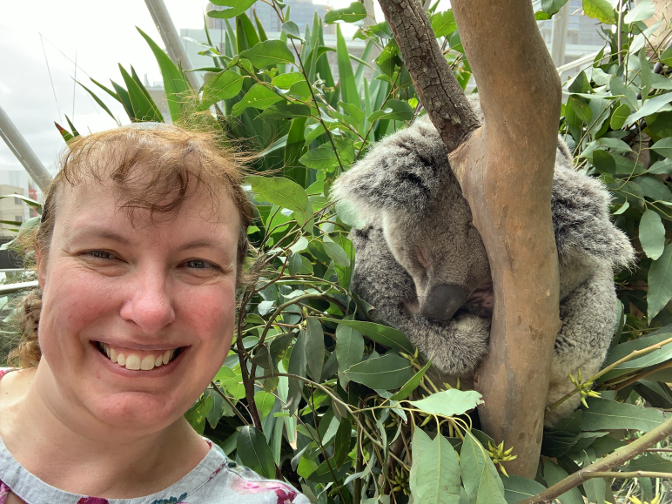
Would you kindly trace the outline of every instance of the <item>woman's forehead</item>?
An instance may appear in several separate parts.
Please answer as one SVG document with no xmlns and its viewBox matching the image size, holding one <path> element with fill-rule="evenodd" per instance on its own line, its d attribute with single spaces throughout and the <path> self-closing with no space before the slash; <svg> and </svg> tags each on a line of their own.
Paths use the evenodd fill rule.
<svg viewBox="0 0 672 504">
<path fill-rule="evenodd" d="M 84 179 L 75 184 L 64 184 L 56 196 L 55 202 L 57 219 L 61 213 L 66 221 L 102 212 L 131 220 L 132 225 L 157 224 L 170 222 L 181 216 L 190 219 L 204 220 L 213 224 L 225 221 L 229 222 L 233 218 L 240 222 L 239 213 L 227 191 L 223 189 L 218 196 L 201 186 L 182 194 L 177 189 L 161 198 L 153 195 L 145 200 L 135 187 L 128 189 L 109 181 L 99 181 L 91 179 Z"/>
</svg>

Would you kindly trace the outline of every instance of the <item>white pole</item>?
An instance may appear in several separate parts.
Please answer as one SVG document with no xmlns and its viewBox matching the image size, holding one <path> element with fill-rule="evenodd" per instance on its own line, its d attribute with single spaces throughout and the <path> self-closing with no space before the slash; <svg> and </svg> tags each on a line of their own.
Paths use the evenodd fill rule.
<svg viewBox="0 0 672 504">
<path fill-rule="evenodd" d="M 566 49 L 569 14 L 570 3 L 567 2 L 554 17 L 553 24 L 552 34 L 551 55 L 555 65 L 557 67 L 564 65 Z"/>
<path fill-rule="evenodd" d="M 34 152 L 14 124 L 0 105 L 0 135 L 11 150 L 24 167 L 31 177 L 40 188 L 43 194 L 46 194 L 47 189 L 52 180 L 52 178 Z"/>
<path fill-rule="evenodd" d="M 165 45 L 169 56 L 174 63 L 184 69 L 187 77 L 191 85 L 197 92 L 203 84 L 201 77 L 197 73 L 192 71 L 194 69 L 188 56 L 182 40 L 177 31 L 163 0 L 144 0 L 147 6 Z"/>
</svg>

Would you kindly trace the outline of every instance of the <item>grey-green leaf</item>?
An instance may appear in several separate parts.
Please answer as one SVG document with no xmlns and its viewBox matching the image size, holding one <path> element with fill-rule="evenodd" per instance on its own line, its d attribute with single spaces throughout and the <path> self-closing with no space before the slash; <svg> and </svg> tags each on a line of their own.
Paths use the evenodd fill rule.
<svg viewBox="0 0 672 504">
<path fill-rule="evenodd" d="M 216 10 L 208 11 L 207 13 L 208 17 L 229 19 L 237 16 L 243 13 L 257 1 L 255 0 L 213 0 L 212 3 L 219 6 L 228 7 L 223 10 Z"/>
<path fill-rule="evenodd" d="M 533 496 L 547 489 L 537 481 L 511 474 L 508 478 L 502 478 L 505 490 L 505 497 L 507 504 L 516 504 Z"/>
<path fill-rule="evenodd" d="M 308 167 L 319 170 L 327 170 L 335 167 L 339 165 L 339 162 L 335 152 L 329 144 L 324 144 L 319 148 L 310 150 L 299 159 L 299 162 Z"/>
<path fill-rule="evenodd" d="M 413 119 L 414 113 L 413 109 L 407 102 L 395 99 L 387 101 L 384 106 L 384 109 L 373 112 L 368 118 L 367 120 L 371 123 L 379 119 L 397 120 L 406 121 Z"/>
<path fill-rule="evenodd" d="M 338 244 L 333 241 L 328 235 L 324 235 L 323 240 L 323 244 L 326 254 L 337 264 L 343 266 L 350 266 L 350 259 L 342 247 Z"/>
<path fill-rule="evenodd" d="M 651 148 L 653 150 L 659 154 L 667 158 L 672 157 L 672 137 L 666 137 L 656 142 Z"/>
<path fill-rule="evenodd" d="M 426 504 L 459 504 L 460 498 L 460 470 L 458 458 L 452 446 L 440 433 L 430 444 L 424 443 L 421 450 L 413 443 L 413 463 L 410 478 L 410 489 L 415 502 Z M 416 428 L 416 432 L 421 429 Z"/>
<path fill-rule="evenodd" d="M 365 385 L 371 388 L 387 390 L 400 387 L 408 380 L 412 377 L 412 365 L 408 360 L 398 355 L 392 353 L 388 353 L 380 357 L 372 358 L 352 366 L 344 372 L 348 379 Z"/>
<path fill-rule="evenodd" d="M 261 84 L 255 84 L 245 95 L 241 100 L 232 107 L 232 115 L 237 116 L 241 114 L 245 109 L 251 107 L 263 110 L 284 99 L 272 90 Z"/>
<path fill-rule="evenodd" d="M 348 7 L 332 10 L 324 16 L 324 22 L 327 24 L 331 24 L 337 21 L 343 21 L 348 23 L 352 23 L 364 19 L 366 16 L 366 8 L 362 3 L 356 2 L 352 2 Z"/>
<path fill-rule="evenodd" d="M 672 298 L 672 242 L 665 247 L 662 256 L 655 260 L 652 264 L 649 270 L 648 279 L 649 288 L 647 297 L 648 309 L 648 318 L 650 322 L 667 304 Z"/>
<path fill-rule="evenodd" d="M 583 0 L 583 7 L 584 11 L 587 16 L 598 20 L 603 23 L 610 24 L 615 24 L 617 20 L 616 17 L 615 12 L 608 0 Z"/>
<path fill-rule="evenodd" d="M 610 125 L 613 130 L 618 130 L 622 128 L 627 118 L 630 114 L 630 107 L 626 104 L 620 104 L 614 111 L 611 117 L 610 121 Z"/>
<path fill-rule="evenodd" d="M 568 473 L 562 468 L 549 459 L 545 459 L 543 463 L 544 473 L 544 478 L 549 486 L 549 487 L 557 483 L 568 476 Z M 566 492 L 559 497 L 558 498 L 561 504 L 584 504 L 583 498 L 578 488 L 573 488 Z"/>
<path fill-rule="evenodd" d="M 266 40 L 255 45 L 250 49 L 243 51 L 239 54 L 240 58 L 249 60 L 255 67 L 262 68 L 273 65 L 290 63 L 292 65 L 295 61 L 294 53 L 288 48 L 286 43 L 280 40 Z"/>
<path fill-rule="evenodd" d="M 655 408 L 644 408 L 630 404 L 599 398 L 588 398 L 588 404 L 589 408 L 583 411 L 583 417 L 582 430 L 587 431 L 628 429 L 634 429 L 647 432 L 656 427 L 666 420 L 667 414 Z"/>
<path fill-rule="evenodd" d="M 365 346 L 362 334 L 356 330 L 343 324 L 339 324 L 336 330 L 336 355 L 338 363 L 338 373 L 341 386 L 345 389 L 349 380 L 345 375 L 345 371 L 356 363 L 361 362 Z"/>
<path fill-rule="evenodd" d="M 245 426 L 241 428 L 237 441 L 237 453 L 244 465 L 252 469 L 266 478 L 273 478 L 275 475 L 275 466 L 273 460 L 273 454 L 266 441 L 264 434 L 259 431 L 252 426 Z"/>
<path fill-rule="evenodd" d="M 409 401 L 412 405 L 426 413 L 434 414 L 449 417 L 463 414 L 475 408 L 483 402 L 481 394 L 473 390 L 467 391 L 463 391 L 456 389 L 450 389 L 429 395 L 421 400 L 413 401 Z"/>
<path fill-rule="evenodd" d="M 655 210 L 647 209 L 641 217 L 639 229 L 639 238 L 643 250 L 649 258 L 656 260 L 663 254 L 665 241 L 665 228 L 659 214 Z"/>
<path fill-rule="evenodd" d="M 307 366 L 308 371 L 315 382 L 319 382 L 321 377 L 324 360 L 325 347 L 324 342 L 324 333 L 320 321 L 313 317 L 306 318 L 306 329 L 305 334 L 306 338 L 305 347 Z"/>
<path fill-rule="evenodd" d="M 476 502 L 476 504 L 506 504 L 506 501 L 504 497 L 504 487 L 501 479 L 490 457 L 484 460 L 486 466 L 481 475 Z"/>
<path fill-rule="evenodd" d="M 625 126 L 629 126 L 640 119 L 657 112 L 665 105 L 672 101 L 672 93 L 666 93 L 647 100 L 641 108 L 636 112 L 630 115 L 625 122 Z"/>
<path fill-rule="evenodd" d="M 309 204 L 309 200 L 304 188 L 295 182 L 287 178 L 277 177 L 272 178 L 257 176 L 251 176 L 246 179 L 252 185 L 252 190 L 258 194 L 264 200 L 268 202 L 294 211 L 295 217 L 301 224 L 307 220 L 307 209 Z"/>
<path fill-rule="evenodd" d="M 655 12 L 655 7 L 651 0 L 640 0 L 634 8 L 627 12 L 627 13 L 624 17 L 624 22 L 628 24 L 638 21 L 642 21 L 651 18 Z"/>
<path fill-rule="evenodd" d="M 391 327 L 371 322 L 348 320 L 326 319 L 333 322 L 351 327 L 357 330 L 372 340 L 382 344 L 390 348 L 394 348 L 412 354 L 415 348 L 401 332 Z"/>
<path fill-rule="evenodd" d="M 248 78 L 230 70 L 215 74 L 211 74 L 203 88 L 203 97 L 201 103 L 201 109 L 205 110 L 218 101 L 230 99 L 236 96 L 241 91 L 244 80 Z"/>
<path fill-rule="evenodd" d="M 478 489 L 480 485 L 481 475 L 486 467 L 486 460 L 489 456 L 481 445 L 470 432 L 464 439 L 460 453 L 460 465 L 463 484 L 466 491 L 470 499 L 470 502 L 475 503 L 478 493 Z"/>
</svg>

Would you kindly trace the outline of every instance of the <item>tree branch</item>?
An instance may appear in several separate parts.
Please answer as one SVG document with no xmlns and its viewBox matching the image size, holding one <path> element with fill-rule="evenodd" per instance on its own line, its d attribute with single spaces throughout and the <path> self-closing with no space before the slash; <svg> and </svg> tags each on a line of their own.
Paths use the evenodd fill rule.
<svg viewBox="0 0 672 504">
<path fill-rule="evenodd" d="M 521 502 L 520 504 L 549 504 L 556 498 L 593 477 L 606 477 L 605 472 L 614 467 L 619 466 L 635 457 L 662 440 L 672 435 L 672 418 L 641 437 L 600 460 L 570 475 L 566 478 L 533 497 Z M 621 477 L 625 474 L 631 475 L 625 477 L 669 477 L 671 476 L 649 476 L 644 471 L 628 473 L 608 473 L 610 477 Z"/>
<path fill-rule="evenodd" d="M 417 0 L 379 0 L 380 5 L 394 35 L 419 96 L 433 123 L 439 132 L 449 152 L 455 150 L 480 123 L 468 103 L 460 85 L 445 60 L 423 8 Z"/>
</svg>

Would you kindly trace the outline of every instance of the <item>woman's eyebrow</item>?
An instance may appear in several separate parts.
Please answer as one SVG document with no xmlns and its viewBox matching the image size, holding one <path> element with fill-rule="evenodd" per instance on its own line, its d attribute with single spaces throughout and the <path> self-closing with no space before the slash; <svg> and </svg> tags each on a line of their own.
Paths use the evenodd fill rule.
<svg viewBox="0 0 672 504">
<path fill-rule="evenodd" d="M 72 232 L 72 239 L 89 238 L 87 237 L 100 238 L 117 242 L 126 245 L 130 244 L 129 239 L 120 234 L 105 228 L 100 228 L 93 226 L 84 226 Z"/>
<path fill-rule="evenodd" d="M 202 239 L 198 239 L 186 243 L 179 246 L 176 250 L 179 251 L 184 251 L 193 249 L 204 248 L 214 248 L 224 253 L 227 257 L 229 256 L 227 248 L 222 242 L 214 240 Z"/>
</svg>

